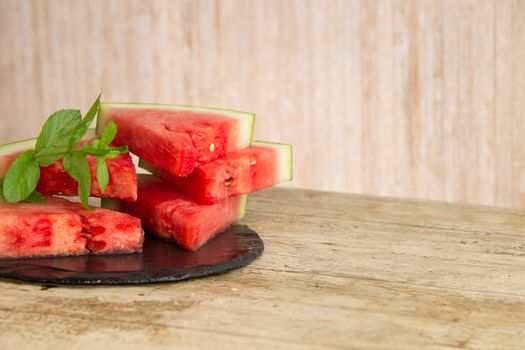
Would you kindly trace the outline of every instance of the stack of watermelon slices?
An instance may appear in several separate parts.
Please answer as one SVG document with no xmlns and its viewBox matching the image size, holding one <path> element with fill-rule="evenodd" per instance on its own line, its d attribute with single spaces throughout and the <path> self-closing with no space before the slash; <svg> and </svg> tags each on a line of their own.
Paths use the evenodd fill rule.
<svg viewBox="0 0 525 350">
<path fill-rule="evenodd" d="M 140 157 L 139 166 L 155 175 L 137 175 L 129 153 L 107 161 L 110 178 L 106 190 L 102 193 L 98 185 L 94 159 L 88 159 L 92 174 L 91 196 L 103 198 L 103 207 L 88 211 L 80 205 L 52 195 L 77 196 L 77 182 L 64 172 L 61 160 L 42 170 L 37 190 L 46 196 L 46 203 L 0 203 L 0 258 L 82 254 L 125 253 L 141 251 L 143 240 L 141 224 L 148 232 L 172 241 L 189 250 L 195 251 L 214 236 L 242 218 L 246 209 L 247 194 L 292 178 L 292 154 L 290 145 L 265 142 L 251 142 L 255 115 L 247 113 L 209 108 L 171 105 L 101 103 L 96 127 L 99 133 L 111 121 L 117 124 L 118 131 L 113 143 L 117 146 L 128 145 L 130 151 Z M 4 177 L 10 165 L 21 152 L 34 147 L 35 139 L 0 146 L 0 179 Z M 97 136 L 92 129 L 84 139 L 92 139 Z"/>
<path fill-rule="evenodd" d="M 119 200 L 103 200 L 103 206 L 139 217 L 147 231 L 167 240 L 172 240 L 188 250 L 195 251 L 214 236 L 242 218 L 246 209 L 246 195 L 292 178 L 292 153 L 290 145 L 266 142 L 252 142 L 254 115 L 249 113 L 200 107 L 169 105 L 101 103 L 96 130 L 100 133 L 111 120 L 118 126 L 118 133 L 113 142 L 116 146 L 128 145 L 130 151 L 140 157 L 139 166 L 155 175 L 138 175 L 138 197 L 136 203 Z"/>
</svg>

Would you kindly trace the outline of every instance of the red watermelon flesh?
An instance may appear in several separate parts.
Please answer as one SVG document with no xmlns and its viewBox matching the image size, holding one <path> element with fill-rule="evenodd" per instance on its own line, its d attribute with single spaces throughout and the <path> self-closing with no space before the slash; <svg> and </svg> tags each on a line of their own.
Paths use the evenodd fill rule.
<svg viewBox="0 0 525 350">
<path fill-rule="evenodd" d="M 106 159 L 109 175 L 109 182 L 103 194 L 101 192 L 96 175 L 96 159 L 93 157 L 88 157 L 92 180 L 91 191 L 90 196 L 108 198 L 115 198 L 130 201 L 135 201 L 137 197 L 136 170 L 131 158 L 130 154 L 125 154 L 112 159 Z M 70 175 L 64 171 L 62 159 L 46 167 L 41 167 L 40 180 L 36 189 L 43 194 L 51 195 L 78 196 L 78 186 L 77 181 L 70 177 Z M 10 165 L 23 151 L 34 148 L 36 139 L 31 139 L 0 146 L 0 178 L 4 177 Z M 94 138 L 95 134 L 93 130 L 89 130 L 84 139 L 84 141 Z"/>
<path fill-rule="evenodd" d="M 117 145 L 128 145 L 130 151 L 152 164 L 164 169 L 178 176 L 187 176 L 198 166 L 224 156 L 227 153 L 250 145 L 253 126 L 254 115 L 248 113 L 187 106 L 142 104 L 127 104 L 101 103 L 97 123 L 97 131 L 99 135 L 110 120 L 118 125 L 118 131 L 113 143 Z"/>
<path fill-rule="evenodd" d="M 12 203 L 0 202 L 0 258 L 12 258 L 46 256 L 74 255 L 92 253 L 96 254 L 133 252 L 142 251 L 143 233 L 140 220 L 132 216 L 100 208 L 92 210 L 87 210 L 77 203 L 73 203 L 61 198 L 47 197 L 45 203 Z"/>
<path fill-rule="evenodd" d="M 90 167 L 92 182 L 90 195 L 94 197 L 122 199 L 128 201 L 135 201 L 137 198 L 136 175 L 135 167 L 129 154 L 124 154 L 115 158 L 106 160 L 109 176 L 109 181 L 104 193 L 101 192 L 96 175 L 96 159 L 93 157 L 88 157 L 88 162 Z M 43 194 L 53 195 L 78 196 L 78 183 L 69 174 L 64 171 L 62 159 L 60 160 L 45 168 L 41 168 L 41 174 L 37 190 Z"/>
<path fill-rule="evenodd" d="M 138 201 L 133 203 L 111 200 L 103 200 L 103 207 L 119 210 L 141 218 L 146 231 L 167 240 L 172 240 L 181 246 L 191 251 L 195 251 L 217 234 L 223 231 L 232 224 L 241 219 L 244 215 L 246 204 L 246 196 L 231 197 L 219 203 L 211 205 L 198 204 L 187 196 L 179 192 L 155 176 L 149 175 L 138 175 Z"/>
<path fill-rule="evenodd" d="M 251 193 L 275 185 L 280 182 L 290 180 L 292 176 L 292 168 L 291 164 L 292 152 L 291 145 L 266 142 L 254 142 L 251 147 L 230 153 L 223 158 L 212 161 L 197 168 L 188 177 L 177 177 L 165 170 L 152 165 L 140 159 L 139 166 L 157 175 L 181 192 L 186 194 L 199 203 L 210 204 L 219 202 L 230 196 Z"/>
</svg>

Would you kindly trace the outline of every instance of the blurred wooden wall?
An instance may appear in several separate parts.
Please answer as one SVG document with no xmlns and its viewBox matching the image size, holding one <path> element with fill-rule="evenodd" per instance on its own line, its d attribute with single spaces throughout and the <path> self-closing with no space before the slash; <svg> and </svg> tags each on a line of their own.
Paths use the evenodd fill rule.
<svg viewBox="0 0 525 350">
<path fill-rule="evenodd" d="M 256 138 L 288 142 L 295 146 L 295 180 L 291 186 L 320 189 L 525 207 L 525 0 L 429 1 L 425 0 L 367 1 L 340 0 L 286 1 L 205 0 L 189 1 L 74 0 L 34 1 L 0 0 L 0 142 L 36 135 L 46 115 L 61 107 L 80 107 L 85 110 L 101 90 L 105 100 L 138 101 L 211 105 L 257 112 Z"/>
</svg>

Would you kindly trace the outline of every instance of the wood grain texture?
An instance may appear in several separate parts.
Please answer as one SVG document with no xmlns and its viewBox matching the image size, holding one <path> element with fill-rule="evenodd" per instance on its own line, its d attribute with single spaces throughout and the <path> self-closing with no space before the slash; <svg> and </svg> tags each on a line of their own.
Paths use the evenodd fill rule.
<svg viewBox="0 0 525 350">
<path fill-rule="evenodd" d="M 55 109 L 67 106 L 86 108 L 101 90 L 106 100 L 199 104 L 253 111 L 258 115 L 255 137 L 261 139 L 289 142 L 295 145 L 295 180 L 290 186 L 309 188 L 525 207 L 525 28 L 525 0 L 346 0 L 229 1 L 55 0 L 0 0 L 0 121 L 0 143 L 35 135 L 45 117 Z"/>
<path fill-rule="evenodd" d="M 245 223 L 258 232 L 265 241 L 266 253 L 250 266 L 223 275 L 184 282 L 137 286 L 107 286 L 49 287 L 4 280 L 0 282 L 0 349 L 106 348 L 110 349 L 135 348 L 139 349 L 176 348 L 280 349 L 520 349 L 525 341 L 525 216 L 523 210 L 383 198 L 290 189 L 272 189 L 263 191 L 251 197 Z"/>
</svg>

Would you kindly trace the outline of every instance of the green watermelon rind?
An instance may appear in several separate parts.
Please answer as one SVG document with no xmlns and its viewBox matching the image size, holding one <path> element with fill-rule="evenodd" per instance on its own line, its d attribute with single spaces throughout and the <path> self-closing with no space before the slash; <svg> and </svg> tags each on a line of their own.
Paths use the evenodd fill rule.
<svg viewBox="0 0 525 350">
<path fill-rule="evenodd" d="M 131 103 L 125 102 L 121 103 L 111 102 L 102 102 L 100 105 L 97 120 L 96 132 L 99 136 L 109 121 L 107 117 L 111 108 L 144 108 L 161 109 L 200 112 L 214 114 L 234 118 L 240 120 L 242 123 L 240 130 L 242 136 L 239 141 L 237 146 L 240 148 L 248 147 L 252 140 L 255 121 L 255 114 L 247 112 L 212 107 L 200 106 L 168 104 L 150 103 Z"/>
<path fill-rule="evenodd" d="M 121 211 L 122 206 L 121 205 L 119 201 L 119 200 L 107 198 L 103 198 L 102 197 L 100 206 L 103 208 L 110 210 L 117 211 Z"/>
<path fill-rule="evenodd" d="M 147 171 L 152 174 L 155 174 L 157 168 L 141 158 L 139 158 L 137 166 L 142 169 Z"/>
<path fill-rule="evenodd" d="M 0 178 L 3 178 L 7 172 L 10 164 L 5 164 L 6 160 L 2 157 L 9 155 L 22 152 L 30 149 L 34 149 L 37 139 L 38 138 L 30 138 L 6 144 L 0 145 Z M 96 137 L 95 130 L 93 129 L 88 129 L 83 139 L 90 139 Z"/>
<path fill-rule="evenodd" d="M 277 172 L 276 176 L 279 182 L 291 181 L 293 178 L 293 149 L 291 144 L 287 144 L 275 142 L 263 141 L 259 141 L 257 140 L 252 142 L 252 146 L 268 147 L 275 148 L 279 154 L 278 158 L 279 160 L 279 164 L 277 168 Z"/>
<path fill-rule="evenodd" d="M 242 220 L 245 216 L 247 211 L 248 199 L 248 195 L 241 195 L 240 200 L 239 219 L 240 220 Z"/>
</svg>

